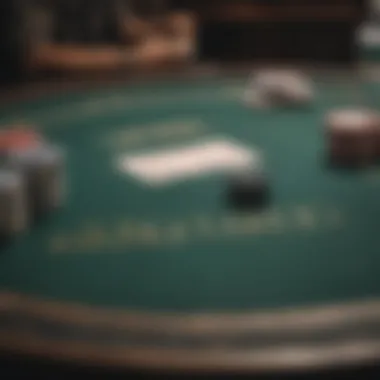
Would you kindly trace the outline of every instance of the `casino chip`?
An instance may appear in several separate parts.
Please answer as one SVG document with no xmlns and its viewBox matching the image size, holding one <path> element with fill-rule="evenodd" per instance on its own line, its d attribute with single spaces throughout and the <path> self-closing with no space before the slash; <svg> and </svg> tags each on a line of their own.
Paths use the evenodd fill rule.
<svg viewBox="0 0 380 380">
<path fill-rule="evenodd" d="M 39 134 L 30 128 L 20 127 L 0 130 L 0 211 L 0 235 L 1 239 L 5 238 L 7 239 L 26 229 L 29 222 L 29 210 L 27 200 L 28 197 L 26 179 L 21 172 L 11 165 L 11 158 L 12 154 L 41 145 L 43 140 Z"/>
<path fill-rule="evenodd" d="M 236 173 L 230 177 L 228 182 L 227 197 L 229 205 L 236 209 L 243 210 L 254 210 L 261 209 L 269 203 L 270 193 L 269 181 L 267 175 L 263 172 L 248 168 L 247 170 Z"/>
<path fill-rule="evenodd" d="M 0 151 L 2 155 L 7 154 L 12 151 L 19 150 L 27 149 L 34 146 L 40 145 L 43 141 L 42 136 L 35 131 L 31 129 L 22 129 L 18 129 L 0 130 Z"/>
<path fill-rule="evenodd" d="M 334 110 L 326 115 L 325 125 L 329 159 L 335 164 L 364 165 L 368 165 L 374 162 L 379 152 L 380 142 L 379 143 L 380 134 L 379 130 L 380 126 L 380 115 L 375 111 L 367 109 L 342 109 L 338 110 Z"/>
<path fill-rule="evenodd" d="M 41 135 L 31 128 L 19 127 L 0 131 L 0 207 L 1 211 L 0 220 L 0 238 L 13 236 L 26 228 L 28 223 L 32 222 L 37 217 L 43 216 L 61 206 L 63 201 L 64 161 L 64 154 L 60 148 L 50 145 Z"/>
<path fill-rule="evenodd" d="M 258 72 L 253 75 L 244 96 L 244 102 L 249 105 L 257 107 L 278 106 L 297 106 L 309 104 L 312 100 L 313 96 L 313 87 L 311 81 L 304 75 L 297 72 L 282 70 L 270 70 L 268 71 Z"/>
<path fill-rule="evenodd" d="M 0 176 L 0 238 L 8 239 L 19 233 L 24 231 L 28 225 L 28 218 L 26 202 L 26 192 L 24 180 L 20 173 L 7 169 L 0 169 Z"/>
<path fill-rule="evenodd" d="M 372 128 L 376 128 L 378 124 L 380 119 L 380 115 L 375 111 L 364 109 L 341 109 L 332 111 L 327 115 L 326 119 L 326 123 L 328 127 L 334 130 L 352 130 L 361 131 Z"/>
<path fill-rule="evenodd" d="M 9 161 L 10 165 L 24 176 L 26 184 L 28 197 L 28 208 L 33 218 L 42 216 L 60 207 L 63 202 L 64 172 L 64 152 L 58 147 L 46 144 L 37 144 L 21 150 L 14 151 L 10 154 Z"/>
<path fill-rule="evenodd" d="M 232 172 L 228 173 L 227 184 L 227 201 L 229 205 L 236 209 L 242 210 L 247 209 L 251 210 L 256 209 L 260 209 L 267 205 L 270 193 L 268 177 L 265 171 L 264 158 L 259 150 L 254 150 L 251 162 L 245 167 L 239 169 Z"/>
</svg>

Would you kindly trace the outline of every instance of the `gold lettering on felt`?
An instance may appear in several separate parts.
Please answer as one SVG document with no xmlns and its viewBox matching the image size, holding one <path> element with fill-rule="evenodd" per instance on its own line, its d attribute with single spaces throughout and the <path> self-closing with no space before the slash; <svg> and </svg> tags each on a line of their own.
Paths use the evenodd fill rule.
<svg viewBox="0 0 380 380">
<path fill-rule="evenodd" d="M 124 131 L 118 132 L 110 138 L 108 139 L 109 143 L 107 143 L 113 147 L 121 147 L 127 145 L 139 144 L 140 143 L 144 140 L 145 135 L 143 130 L 134 129 L 130 129 Z"/>
<path fill-rule="evenodd" d="M 158 126 L 150 128 L 150 131 L 149 131 L 151 135 L 156 137 L 163 138 L 171 137 L 177 135 L 177 126 L 174 124 L 163 124 Z"/>
<path fill-rule="evenodd" d="M 135 144 L 140 143 L 144 140 L 145 136 L 144 133 L 145 131 L 144 130 L 132 129 L 133 130 L 129 130 L 122 134 L 120 141 L 125 144 Z"/>
<path fill-rule="evenodd" d="M 172 121 L 165 124 L 158 125 L 150 128 L 150 133 L 152 137 L 161 138 L 175 137 L 179 137 L 185 135 L 189 135 L 196 134 L 200 129 L 202 125 L 201 121 L 177 120 L 179 121 Z"/>
<path fill-rule="evenodd" d="M 296 218 L 298 223 L 302 228 L 311 229 L 315 227 L 316 227 L 316 221 L 317 223 L 316 217 L 313 211 L 310 207 L 305 206 L 301 206 L 296 208 L 295 213 Z"/>
<path fill-rule="evenodd" d="M 135 247 L 160 246 L 167 244 L 183 244 L 191 239 L 201 241 L 207 239 L 217 242 L 219 238 L 224 237 L 258 235 L 283 232 L 288 229 L 309 230 L 316 229 L 318 221 L 328 228 L 339 228 L 344 221 L 342 213 L 336 208 L 324 209 L 320 208 L 317 215 L 317 208 L 306 206 L 299 206 L 285 213 L 276 209 L 261 213 L 234 214 L 214 218 L 200 214 L 186 220 L 180 220 L 161 224 L 153 221 L 146 221 L 120 220 L 111 230 L 91 220 L 80 229 L 53 236 L 49 242 L 49 246 L 52 253 L 89 252 L 99 250 L 103 248 L 117 246 L 122 247 L 130 245 Z"/>
<path fill-rule="evenodd" d="M 240 216 L 230 216 L 223 218 L 221 221 L 221 225 L 223 233 L 230 235 L 244 234 L 245 230 L 244 228 L 245 226 L 243 220 Z"/>
<path fill-rule="evenodd" d="M 110 138 L 108 140 L 108 144 L 114 147 L 115 145 L 120 147 L 127 145 L 141 144 L 148 140 L 158 140 L 170 138 L 194 135 L 200 132 L 203 123 L 199 120 L 180 120 L 178 121 L 170 121 L 167 123 L 163 123 L 154 125 L 137 127 L 134 128 L 126 127 L 126 130 L 120 131 Z"/>
<path fill-rule="evenodd" d="M 188 235 L 188 231 L 187 227 L 185 223 L 177 222 L 170 225 L 166 228 L 165 229 L 165 240 L 168 239 L 170 243 L 181 243 L 185 241 Z"/>
<path fill-rule="evenodd" d="M 203 123 L 200 121 L 193 121 L 195 122 L 191 122 L 179 123 L 177 126 L 176 133 L 179 135 L 190 135 L 195 134 L 200 132 L 203 126 Z"/>
<path fill-rule="evenodd" d="M 285 226 L 284 221 L 284 215 L 283 215 L 277 210 L 271 210 L 269 211 L 263 215 L 263 219 L 265 220 L 265 224 L 268 229 L 268 232 L 279 232 L 283 230 Z"/>
<path fill-rule="evenodd" d="M 242 230 L 243 230 L 245 234 L 259 234 L 263 232 L 265 232 L 266 225 L 265 224 L 265 219 L 264 219 L 262 214 L 248 214 L 245 216 L 243 216 L 241 221 L 242 223 Z"/>
<path fill-rule="evenodd" d="M 117 242 L 123 244 L 130 243 L 138 241 L 139 237 L 139 232 L 135 225 L 128 221 L 123 221 L 117 226 L 116 231 L 115 238 Z"/>
<path fill-rule="evenodd" d="M 160 240 L 160 231 L 158 227 L 153 224 L 142 224 L 139 230 L 139 234 L 141 238 L 143 243 L 148 244 L 156 245 L 159 244 Z"/>
<path fill-rule="evenodd" d="M 206 216 L 202 215 L 198 216 L 196 216 L 194 220 L 194 225 L 196 229 L 196 230 L 197 235 L 199 231 L 200 235 L 209 237 L 215 235 L 215 233 L 217 229 L 217 223 Z"/>
<path fill-rule="evenodd" d="M 101 226 L 97 224 L 92 224 L 92 223 L 85 226 L 79 235 L 78 244 L 81 249 L 89 250 L 94 249 L 98 249 L 103 247 L 109 243 L 109 239 L 107 239 L 107 233 L 105 229 Z"/>
<path fill-rule="evenodd" d="M 68 235 L 64 234 L 59 234 L 61 235 L 53 236 L 50 242 L 50 250 L 54 253 L 61 253 L 69 251 L 73 248 L 72 242 L 72 238 Z"/>
</svg>

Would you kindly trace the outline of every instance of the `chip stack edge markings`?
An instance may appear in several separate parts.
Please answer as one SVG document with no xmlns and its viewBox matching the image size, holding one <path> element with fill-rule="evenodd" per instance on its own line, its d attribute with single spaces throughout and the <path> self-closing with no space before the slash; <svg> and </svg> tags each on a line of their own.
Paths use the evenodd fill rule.
<svg viewBox="0 0 380 380">
<path fill-rule="evenodd" d="M 9 169 L 3 168 L 0 171 L 0 220 L 1 236 L 6 237 L 10 237 L 23 232 L 27 229 L 29 222 L 29 218 L 27 204 L 25 182 L 21 174 L 21 173 Z"/>
<path fill-rule="evenodd" d="M 21 151 L 13 152 L 10 157 L 11 165 L 17 170 L 21 171 L 25 177 L 28 194 L 29 206 L 31 212 L 35 215 L 39 215 L 47 213 L 59 208 L 63 205 L 65 192 L 64 190 L 65 184 L 65 155 L 63 150 L 55 145 L 46 145 L 35 147 Z"/>
</svg>

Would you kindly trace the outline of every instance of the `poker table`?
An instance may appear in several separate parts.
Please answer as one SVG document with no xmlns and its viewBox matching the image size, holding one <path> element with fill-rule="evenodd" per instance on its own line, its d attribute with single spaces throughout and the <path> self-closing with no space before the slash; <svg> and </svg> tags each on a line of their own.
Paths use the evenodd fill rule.
<svg viewBox="0 0 380 380">
<path fill-rule="evenodd" d="M 323 126 L 324 114 L 336 107 L 375 106 L 380 87 L 375 78 L 364 78 L 349 72 L 312 71 L 316 92 L 315 104 L 303 108 L 251 109 L 242 104 L 242 95 L 249 76 L 247 71 L 205 70 L 190 73 L 105 82 L 56 83 L 29 86 L 27 90 L 9 93 L 3 103 L 0 118 L 3 128 L 21 123 L 33 125 L 51 142 L 64 148 L 66 156 L 65 206 L 31 226 L 28 231 L 0 247 L 0 349 L 4 352 L 30 355 L 51 360 L 109 367 L 170 370 L 266 372 L 321 369 L 372 363 L 380 358 L 380 241 L 378 237 L 380 216 L 380 171 L 377 165 L 359 170 L 337 170 L 326 165 Z M 248 150 L 261 150 L 272 194 L 270 204 L 261 211 L 236 211 L 225 202 L 229 178 L 225 173 L 210 173 L 163 183 L 148 183 L 119 164 L 132 155 L 149 155 L 201 142 L 223 140 Z"/>
</svg>

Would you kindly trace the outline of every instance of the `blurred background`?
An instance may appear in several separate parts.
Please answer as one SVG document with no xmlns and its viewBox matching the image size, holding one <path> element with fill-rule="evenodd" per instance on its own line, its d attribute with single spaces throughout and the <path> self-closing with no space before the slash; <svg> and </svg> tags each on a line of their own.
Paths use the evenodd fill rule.
<svg viewBox="0 0 380 380">
<path fill-rule="evenodd" d="M 2 82 L 29 80 L 38 76 L 78 72 L 124 70 L 131 70 L 145 64 L 151 68 L 171 64 L 182 65 L 196 62 L 295 62 L 347 64 L 356 63 L 360 57 L 360 49 L 358 45 L 358 32 L 370 45 L 376 37 L 376 24 L 379 17 L 378 0 L 210 0 L 206 2 L 187 0 L 1 0 L 1 58 L 0 73 Z"/>
</svg>

